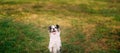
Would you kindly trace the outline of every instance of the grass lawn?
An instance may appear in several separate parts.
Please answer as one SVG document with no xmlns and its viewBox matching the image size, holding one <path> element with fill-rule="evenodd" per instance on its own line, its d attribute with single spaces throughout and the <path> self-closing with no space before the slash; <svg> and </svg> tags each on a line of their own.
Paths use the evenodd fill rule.
<svg viewBox="0 0 120 53">
<path fill-rule="evenodd" d="M 62 48 L 62 52 L 60 53 L 119 53 L 120 51 L 120 1 L 118 0 L 0 0 L 0 53 L 49 53 L 48 47 L 49 41 L 48 26 L 52 25 L 53 24 L 59 24 L 61 28 L 61 32 Z"/>
</svg>

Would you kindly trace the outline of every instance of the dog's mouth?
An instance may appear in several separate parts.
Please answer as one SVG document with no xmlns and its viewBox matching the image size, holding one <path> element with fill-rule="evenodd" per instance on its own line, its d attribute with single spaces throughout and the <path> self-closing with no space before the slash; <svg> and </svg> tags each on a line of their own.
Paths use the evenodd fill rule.
<svg viewBox="0 0 120 53">
<path fill-rule="evenodd" d="M 55 30 L 51 32 L 57 32 Z"/>
<path fill-rule="evenodd" d="M 51 32 L 55 35 L 56 35 L 56 31 L 54 30 Z"/>
</svg>

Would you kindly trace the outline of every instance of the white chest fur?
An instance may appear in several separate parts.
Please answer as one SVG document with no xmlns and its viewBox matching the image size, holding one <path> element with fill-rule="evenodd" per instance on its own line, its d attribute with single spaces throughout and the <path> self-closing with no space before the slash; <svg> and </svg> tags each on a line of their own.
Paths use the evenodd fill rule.
<svg viewBox="0 0 120 53">
<path fill-rule="evenodd" d="M 51 48 L 55 48 L 53 49 L 57 51 L 60 50 L 61 45 L 60 32 L 56 32 L 54 35 L 54 33 L 50 33 L 50 38 L 49 47 L 48 47 L 50 51 L 54 50 Z"/>
</svg>

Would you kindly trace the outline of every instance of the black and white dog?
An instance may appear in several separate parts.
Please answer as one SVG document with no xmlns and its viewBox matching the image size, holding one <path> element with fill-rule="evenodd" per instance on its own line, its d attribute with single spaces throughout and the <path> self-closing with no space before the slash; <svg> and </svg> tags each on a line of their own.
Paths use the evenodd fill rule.
<svg viewBox="0 0 120 53">
<path fill-rule="evenodd" d="M 60 53 L 60 50 L 62 45 L 61 44 L 60 33 L 60 29 L 59 25 L 52 25 L 50 26 L 49 27 L 49 34 L 50 38 L 49 45 L 48 47 L 50 52 L 53 53 Z"/>
</svg>

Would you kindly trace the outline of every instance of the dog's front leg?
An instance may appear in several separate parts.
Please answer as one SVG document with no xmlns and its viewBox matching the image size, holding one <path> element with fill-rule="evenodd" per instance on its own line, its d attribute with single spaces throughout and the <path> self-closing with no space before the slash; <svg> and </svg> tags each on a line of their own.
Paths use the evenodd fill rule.
<svg viewBox="0 0 120 53">
<path fill-rule="evenodd" d="M 49 47 L 49 49 L 50 53 L 53 53 L 53 47 Z"/>
</svg>

